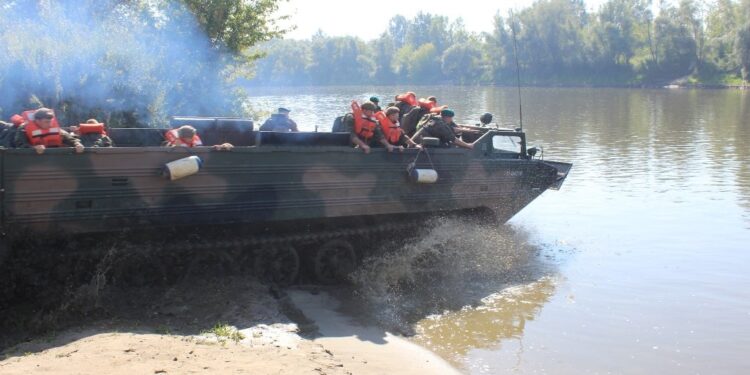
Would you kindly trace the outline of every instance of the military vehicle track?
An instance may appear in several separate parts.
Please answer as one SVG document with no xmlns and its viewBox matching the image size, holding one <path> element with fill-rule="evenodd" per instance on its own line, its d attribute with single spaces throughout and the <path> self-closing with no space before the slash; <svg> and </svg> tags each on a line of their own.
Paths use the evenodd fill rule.
<svg viewBox="0 0 750 375">
<path fill-rule="evenodd" d="M 413 217 L 403 217 L 386 222 L 334 229 L 312 229 L 284 234 L 273 232 L 245 235 L 225 236 L 226 230 L 207 230 L 199 236 L 196 232 L 188 232 L 184 239 L 167 241 L 163 238 L 177 238 L 181 230 L 175 230 L 158 238 L 157 234 L 138 234 L 124 232 L 113 238 L 100 235 L 65 239 L 55 236 L 48 240 L 37 238 L 13 241 L 11 251 L 0 271 L 0 282 L 2 286 L 0 297 L 0 311 L 6 305 L 29 299 L 50 299 L 49 304 L 67 292 L 88 284 L 96 288 L 108 286 L 123 288 L 165 285 L 224 275 L 246 275 L 256 277 L 267 283 L 284 286 L 299 282 L 329 284 L 346 282 L 348 274 L 354 270 L 364 257 L 374 254 L 383 240 L 392 239 L 395 234 L 405 239 L 415 234 L 421 221 Z"/>
</svg>

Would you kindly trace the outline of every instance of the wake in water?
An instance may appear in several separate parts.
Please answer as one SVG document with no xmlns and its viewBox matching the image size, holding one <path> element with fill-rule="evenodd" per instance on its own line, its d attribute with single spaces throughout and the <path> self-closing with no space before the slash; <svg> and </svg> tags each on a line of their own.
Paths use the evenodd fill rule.
<svg viewBox="0 0 750 375">
<path fill-rule="evenodd" d="M 412 333 L 412 324 L 425 316 L 477 304 L 485 297 L 506 287 L 534 282 L 552 271 L 550 267 L 540 260 L 538 247 L 530 243 L 525 233 L 506 225 L 466 218 L 447 217 L 435 219 L 424 227 L 424 233 L 407 243 L 391 243 L 377 256 L 366 260 L 361 268 L 351 276 L 358 302 L 369 310 L 366 314 L 374 318 L 384 327 L 408 334 Z"/>
</svg>

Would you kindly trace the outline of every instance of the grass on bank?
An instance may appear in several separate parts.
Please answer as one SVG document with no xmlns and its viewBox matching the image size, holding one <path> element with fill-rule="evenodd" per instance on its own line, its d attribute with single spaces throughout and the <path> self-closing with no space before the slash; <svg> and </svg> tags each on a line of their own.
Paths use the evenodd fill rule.
<svg viewBox="0 0 750 375">
<path fill-rule="evenodd" d="M 230 340 L 237 343 L 245 338 L 245 335 L 241 333 L 238 329 L 224 322 L 218 322 L 211 328 L 207 330 L 201 331 L 201 335 L 214 335 L 219 341 L 223 343 Z"/>
</svg>

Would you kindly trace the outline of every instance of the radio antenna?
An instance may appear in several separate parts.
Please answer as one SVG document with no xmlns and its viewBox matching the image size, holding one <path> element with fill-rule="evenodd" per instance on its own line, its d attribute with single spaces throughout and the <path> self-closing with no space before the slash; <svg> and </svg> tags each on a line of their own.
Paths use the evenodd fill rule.
<svg viewBox="0 0 750 375">
<path fill-rule="evenodd" d="M 520 130 L 523 131 L 522 101 L 521 92 L 520 69 L 518 54 L 517 41 L 515 25 L 515 19 L 514 14 L 512 10 L 510 10 L 511 22 L 511 28 L 513 39 L 513 47 L 516 67 L 517 77 L 517 86 L 519 105 L 519 122 Z"/>
</svg>

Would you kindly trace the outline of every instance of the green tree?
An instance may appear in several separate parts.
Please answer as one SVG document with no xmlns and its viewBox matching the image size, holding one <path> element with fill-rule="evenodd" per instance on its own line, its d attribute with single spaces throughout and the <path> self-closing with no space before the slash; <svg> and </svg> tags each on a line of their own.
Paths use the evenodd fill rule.
<svg viewBox="0 0 750 375">
<path fill-rule="evenodd" d="M 730 0 L 718 0 L 710 9 L 707 15 L 706 25 L 707 49 L 706 55 L 707 62 L 715 66 L 717 69 L 725 71 L 736 71 L 739 67 L 739 61 L 736 55 L 734 46 L 738 30 L 738 7 L 736 3 Z"/>
<path fill-rule="evenodd" d="M 431 43 L 426 43 L 414 51 L 409 58 L 408 67 L 408 78 L 413 82 L 423 84 L 440 82 L 442 78 L 440 69 L 439 56 L 436 47 Z"/>
<path fill-rule="evenodd" d="M 310 83 L 310 77 L 308 73 L 308 66 L 310 63 L 310 50 L 309 45 L 306 41 L 288 40 L 273 40 L 263 46 L 262 51 L 260 51 L 268 57 L 258 60 L 255 64 L 255 78 L 259 84 L 268 85 L 272 84 L 279 85 L 298 85 Z"/>
<path fill-rule="evenodd" d="M 702 16 L 703 10 L 703 4 L 699 3 L 694 0 L 681 0 L 677 12 L 679 21 L 685 29 L 687 29 L 695 44 L 692 66 L 694 74 L 698 74 L 703 61 L 704 48 L 705 44 L 705 37 L 703 20 Z"/>
<path fill-rule="evenodd" d="M 742 78 L 746 81 L 750 81 L 750 21 L 741 28 L 737 34 L 736 47 L 738 54 L 741 67 Z"/>
<path fill-rule="evenodd" d="M 462 84 L 476 83 L 482 74 L 482 65 L 481 67 L 482 54 L 481 50 L 473 43 L 462 43 L 460 44 L 455 44 L 447 49 L 442 56 L 442 71 L 453 83 Z"/>
<path fill-rule="evenodd" d="M 690 74 L 694 68 L 696 52 L 696 44 L 689 29 L 679 21 L 679 16 L 676 8 L 670 7 L 661 10 L 660 15 L 656 18 L 654 30 L 656 45 L 656 52 L 658 60 L 658 65 L 651 72 L 652 77 L 663 79 L 672 79 L 681 77 Z"/>
<path fill-rule="evenodd" d="M 395 52 L 395 47 L 393 39 L 386 33 L 385 33 L 371 43 L 371 48 L 373 52 L 374 78 L 376 83 L 392 83 L 396 81 L 396 75 L 393 71 L 391 64 L 394 58 Z"/>
<path fill-rule="evenodd" d="M 281 28 L 277 22 L 289 18 L 285 16 L 275 17 L 278 8 L 279 0 L 181 0 L 193 14 L 203 30 L 216 48 L 226 48 L 231 52 L 237 54 L 262 42 L 283 36 L 287 30 Z M 260 57 L 259 55 L 248 55 L 249 58 L 254 59 Z"/>
</svg>

